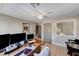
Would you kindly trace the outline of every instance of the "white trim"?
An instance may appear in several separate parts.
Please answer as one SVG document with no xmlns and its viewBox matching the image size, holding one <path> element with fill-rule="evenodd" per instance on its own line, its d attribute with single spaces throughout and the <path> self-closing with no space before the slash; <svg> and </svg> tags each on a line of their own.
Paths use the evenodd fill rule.
<svg viewBox="0 0 79 59">
<path fill-rule="evenodd" d="M 55 44 L 59 46 L 65 47 L 67 46 L 56 42 L 52 42 L 52 44 Z"/>
<path fill-rule="evenodd" d="M 44 24 L 41 24 L 41 38 L 44 42 Z"/>
</svg>

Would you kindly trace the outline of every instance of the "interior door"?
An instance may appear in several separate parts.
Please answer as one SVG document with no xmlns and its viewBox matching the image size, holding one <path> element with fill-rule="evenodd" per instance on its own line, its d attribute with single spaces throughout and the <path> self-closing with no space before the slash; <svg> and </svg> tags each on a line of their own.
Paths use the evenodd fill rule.
<svg viewBox="0 0 79 59">
<path fill-rule="evenodd" d="M 45 23 L 44 26 L 44 40 L 48 42 L 51 42 L 52 38 L 52 28 L 51 23 Z"/>
<path fill-rule="evenodd" d="M 41 26 L 40 25 L 36 25 L 36 34 L 38 34 L 38 37 L 42 38 L 41 37 Z"/>
</svg>

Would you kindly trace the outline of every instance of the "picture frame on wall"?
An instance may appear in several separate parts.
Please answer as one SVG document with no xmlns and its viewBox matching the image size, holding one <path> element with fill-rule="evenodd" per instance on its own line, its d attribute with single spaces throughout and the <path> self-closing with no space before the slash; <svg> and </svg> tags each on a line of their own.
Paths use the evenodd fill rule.
<svg viewBox="0 0 79 59">
<path fill-rule="evenodd" d="M 29 33 L 30 28 L 30 24 L 28 23 L 23 23 L 23 32 L 27 34 Z"/>
</svg>

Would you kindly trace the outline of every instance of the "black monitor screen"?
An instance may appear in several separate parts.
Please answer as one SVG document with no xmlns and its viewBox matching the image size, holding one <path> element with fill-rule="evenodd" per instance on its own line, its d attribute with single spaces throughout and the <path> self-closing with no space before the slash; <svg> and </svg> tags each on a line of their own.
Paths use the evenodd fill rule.
<svg viewBox="0 0 79 59">
<path fill-rule="evenodd" d="M 17 34 L 13 34 L 11 35 L 10 44 L 14 44 L 14 43 L 22 41 L 26 39 L 26 34 L 24 33 L 21 33 Z"/>
<path fill-rule="evenodd" d="M 8 34 L 4 34 L 6 35 L 0 35 L 0 50 L 8 46 L 9 46 L 9 39 L 10 35 Z"/>
<path fill-rule="evenodd" d="M 27 40 L 33 39 L 34 38 L 34 34 L 28 34 L 27 36 Z"/>
</svg>

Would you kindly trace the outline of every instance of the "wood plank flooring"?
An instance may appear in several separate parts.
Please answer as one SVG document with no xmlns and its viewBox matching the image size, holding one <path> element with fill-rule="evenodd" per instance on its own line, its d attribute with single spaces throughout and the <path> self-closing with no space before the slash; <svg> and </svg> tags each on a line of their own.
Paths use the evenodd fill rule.
<svg viewBox="0 0 79 59">
<path fill-rule="evenodd" d="M 42 47 L 43 49 L 46 45 L 47 46 L 50 48 L 50 56 L 68 56 L 67 53 L 67 49 L 64 47 L 53 44 L 47 43 L 45 43 Z"/>
</svg>

